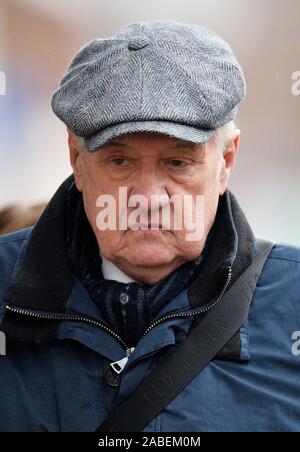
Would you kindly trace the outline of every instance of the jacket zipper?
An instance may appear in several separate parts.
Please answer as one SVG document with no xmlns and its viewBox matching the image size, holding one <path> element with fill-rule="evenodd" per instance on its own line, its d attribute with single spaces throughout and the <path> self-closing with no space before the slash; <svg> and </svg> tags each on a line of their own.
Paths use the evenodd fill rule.
<svg viewBox="0 0 300 452">
<path fill-rule="evenodd" d="M 207 308 L 202 308 L 199 310 L 178 313 L 176 314 L 170 314 L 162 317 L 148 327 L 140 340 L 137 345 L 138 345 L 145 336 L 155 327 L 162 322 L 173 318 L 182 317 L 188 317 L 193 316 L 204 313 L 211 310 L 212 309 L 218 304 L 223 297 L 226 290 L 231 280 L 232 276 L 232 268 L 228 266 L 228 273 L 227 277 L 226 282 L 219 296 L 215 302 L 211 305 L 206 307 Z"/>
<path fill-rule="evenodd" d="M 74 314 L 57 314 L 53 315 L 49 313 L 48 315 L 35 312 L 22 308 L 14 307 L 6 305 L 6 310 L 13 313 L 39 319 L 46 320 L 69 321 L 75 321 L 90 324 L 103 330 L 118 340 L 126 351 L 126 357 L 109 365 L 116 371 L 119 366 L 123 370 L 130 356 L 135 348 L 129 347 L 117 333 L 102 323 L 91 318 Z M 232 267 L 229 265 L 228 270 L 227 278 L 221 293 L 213 304 L 205 308 L 201 308 L 198 310 L 165 315 L 150 325 L 145 331 L 143 335 L 136 345 L 137 346 L 152 329 L 164 322 L 171 319 L 181 317 L 189 317 L 204 313 L 214 308 L 222 299 L 227 289 L 232 277 Z"/>
</svg>

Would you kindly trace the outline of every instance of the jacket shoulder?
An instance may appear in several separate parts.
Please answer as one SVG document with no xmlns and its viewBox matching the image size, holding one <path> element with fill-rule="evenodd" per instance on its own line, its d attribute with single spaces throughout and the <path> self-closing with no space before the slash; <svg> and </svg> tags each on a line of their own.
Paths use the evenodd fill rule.
<svg viewBox="0 0 300 452">
<path fill-rule="evenodd" d="M 288 319 L 296 319 L 299 323 L 300 315 L 300 248 L 295 246 L 290 245 L 283 243 L 277 243 L 273 248 L 268 258 L 258 282 L 257 289 L 257 294 L 261 293 L 262 299 L 259 303 L 266 308 L 265 312 L 269 312 L 271 306 L 272 315 L 276 317 L 276 312 L 281 320 Z"/>
<path fill-rule="evenodd" d="M 295 246 L 283 243 L 277 243 L 273 248 L 269 256 L 269 259 L 273 259 L 281 261 L 292 262 L 300 264 L 300 247 Z"/>
<path fill-rule="evenodd" d="M 4 246 L 9 243 L 15 242 L 16 243 L 24 241 L 28 234 L 32 229 L 32 227 L 24 229 L 14 232 L 10 233 L 0 236 L 0 247 Z"/>
<path fill-rule="evenodd" d="M 16 266 L 21 256 L 30 235 L 32 228 L 28 228 L 16 232 L 0 236 L 0 299 L 3 294 L 9 285 L 11 281 L 13 275 L 15 271 Z"/>
<path fill-rule="evenodd" d="M 281 284 L 287 287 L 292 284 L 296 287 L 298 292 L 300 287 L 300 247 L 294 246 L 284 243 L 276 243 L 269 255 L 264 269 L 262 275 L 266 274 L 267 278 L 274 284 Z"/>
</svg>

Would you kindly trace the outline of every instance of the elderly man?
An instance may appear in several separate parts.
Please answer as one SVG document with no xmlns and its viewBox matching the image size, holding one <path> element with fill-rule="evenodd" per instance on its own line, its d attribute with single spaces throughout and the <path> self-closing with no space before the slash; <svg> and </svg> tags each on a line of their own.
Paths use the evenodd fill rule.
<svg viewBox="0 0 300 452">
<path fill-rule="evenodd" d="M 110 38 L 91 41 L 75 56 L 52 99 L 53 110 L 66 125 L 73 173 L 58 190 L 35 226 L 0 238 L 0 314 L 2 341 L 6 340 L 6 351 L 0 359 L 0 431 L 132 431 L 155 432 L 250 431 L 297 431 L 300 427 L 300 394 L 298 382 L 300 367 L 298 340 L 300 336 L 300 250 L 294 247 L 274 244 L 256 239 L 237 201 L 227 187 L 237 154 L 240 134 L 234 123 L 238 105 L 245 97 L 245 83 L 242 71 L 229 46 L 215 34 L 200 27 L 167 21 L 132 23 Z M 187 210 L 187 222 L 178 221 Z M 155 195 L 160 203 L 152 203 Z"/>
</svg>

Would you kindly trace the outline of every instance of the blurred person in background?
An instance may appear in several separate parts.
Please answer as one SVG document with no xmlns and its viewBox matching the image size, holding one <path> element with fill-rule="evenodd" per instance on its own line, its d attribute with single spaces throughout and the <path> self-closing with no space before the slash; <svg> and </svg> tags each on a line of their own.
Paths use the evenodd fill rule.
<svg viewBox="0 0 300 452">
<path fill-rule="evenodd" d="M 0 209 L 0 235 L 9 234 L 7 233 L 13 232 L 33 226 L 37 221 L 44 210 L 46 206 L 46 203 L 41 203 L 30 206 L 12 205 L 7 206 L 4 208 Z"/>
<path fill-rule="evenodd" d="M 35 227 L 0 238 L 0 328 L 7 338 L 7 353 L 0 360 L 0 431 L 95 431 L 103 421 L 102 431 L 187 432 L 218 431 L 298 431 L 300 427 L 300 395 L 298 379 L 300 364 L 295 343 L 300 326 L 300 250 L 296 247 L 267 243 L 264 265 L 244 287 L 242 278 L 261 256 L 262 241 L 256 238 L 236 198 L 227 187 L 238 153 L 240 132 L 235 123 L 237 108 L 244 98 L 246 90 L 243 72 L 228 44 L 215 34 L 199 26 L 162 20 L 130 24 L 111 37 L 90 42 L 76 54 L 52 99 L 53 110 L 67 127 L 70 158 L 73 174 L 59 187 Z M 204 196 L 203 234 L 192 242 L 186 239 L 187 229 L 165 229 L 161 221 L 153 231 L 150 207 L 142 229 L 102 228 L 99 223 L 100 195 L 106 195 L 120 206 L 119 188 L 126 188 L 125 213 L 132 213 L 131 197 L 138 195 L 150 200 L 153 195 L 161 195 L 167 205 L 173 195 L 191 196 L 193 209 L 198 194 Z M 181 351 L 191 335 L 204 333 L 171 373 L 165 373 L 153 382 L 140 400 L 118 420 L 128 427 L 108 427 L 109 418 L 136 395 L 150 376 Z M 153 415 L 148 412 L 174 389 L 181 377 L 191 379 Z M 244 308 L 250 290 L 254 297 L 242 320 L 232 327 L 236 312 Z M 188 375 L 211 347 L 209 360 L 196 375 Z M 228 338 L 215 348 L 223 334 Z M 225 310 L 229 299 L 233 310 Z M 255 177 L 249 167 L 249 181 Z"/>
</svg>

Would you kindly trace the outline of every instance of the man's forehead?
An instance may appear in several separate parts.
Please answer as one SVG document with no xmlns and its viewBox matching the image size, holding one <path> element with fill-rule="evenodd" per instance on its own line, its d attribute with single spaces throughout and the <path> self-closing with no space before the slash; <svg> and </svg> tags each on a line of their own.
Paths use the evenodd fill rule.
<svg viewBox="0 0 300 452">
<path fill-rule="evenodd" d="M 164 150 L 169 149 L 177 149 L 198 150 L 202 148 L 204 144 L 199 144 L 171 137 L 161 134 L 145 134 L 140 133 L 138 134 L 132 134 L 124 135 L 120 137 L 111 140 L 104 146 L 110 149 L 137 149 L 142 143 L 155 146 L 156 147 Z"/>
</svg>

